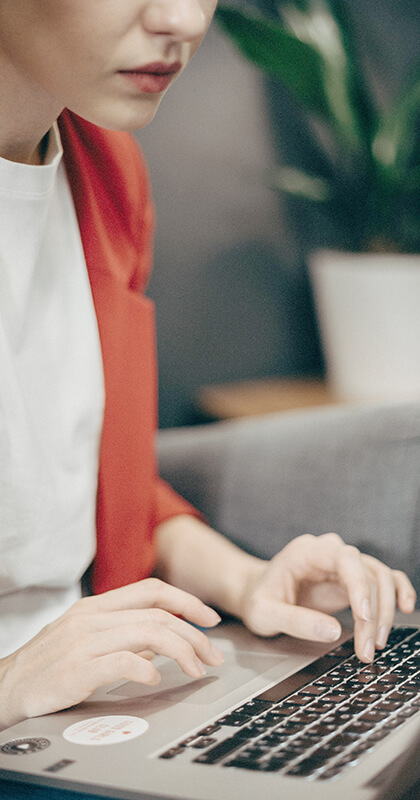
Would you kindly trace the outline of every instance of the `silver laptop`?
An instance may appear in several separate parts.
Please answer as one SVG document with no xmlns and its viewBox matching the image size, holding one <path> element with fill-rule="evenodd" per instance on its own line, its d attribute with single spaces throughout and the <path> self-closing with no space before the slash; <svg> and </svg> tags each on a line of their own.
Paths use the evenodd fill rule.
<svg viewBox="0 0 420 800">
<path fill-rule="evenodd" d="M 129 800 L 241 800 L 245 798 L 321 800 L 393 800 L 420 779 L 420 612 L 394 627 L 386 649 L 378 653 L 373 665 L 362 665 L 355 656 L 349 632 L 328 652 L 325 647 L 280 636 L 274 640 L 257 639 L 237 624 L 226 623 L 212 634 L 226 654 L 225 664 L 198 680 L 187 679 L 174 662 L 160 657 L 156 660 L 163 677 L 160 686 L 151 688 L 124 681 L 98 690 L 86 703 L 66 711 L 22 722 L 0 734 L 0 778 Z M 420 797 L 420 793 L 411 787 L 410 800 Z"/>
</svg>

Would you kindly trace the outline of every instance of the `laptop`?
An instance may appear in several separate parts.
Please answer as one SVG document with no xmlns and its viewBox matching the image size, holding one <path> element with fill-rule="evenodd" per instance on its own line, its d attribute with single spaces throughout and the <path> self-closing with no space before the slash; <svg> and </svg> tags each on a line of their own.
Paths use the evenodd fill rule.
<svg viewBox="0 0 420 800">
<path fill-rule="evenodd" d="M 242 800 L 246 798 L 309 800 L 395 800 L 403 794 L 411 800 L 419 799 L 420 757 L 420 611 L 408 618 L 398 618 L 386 648 L 377 653 L 374 664 L 365 666 L 355 657 L 349 629 L 333 648 L 280 636 L 273 640 L 256 638 L 235 622 L 226 622 L 210 634 L 225 653 L 225 663 L 196 681 L 187 678 L 173 661 L 161 657 L 155 658 L 163 679 L 158 687 L 147 687 L 123 680 L 96 691 L 85 703 L 62 712 L 28 720 L 0 733 L 0 778 L 129 800 Z"/>
</svg>

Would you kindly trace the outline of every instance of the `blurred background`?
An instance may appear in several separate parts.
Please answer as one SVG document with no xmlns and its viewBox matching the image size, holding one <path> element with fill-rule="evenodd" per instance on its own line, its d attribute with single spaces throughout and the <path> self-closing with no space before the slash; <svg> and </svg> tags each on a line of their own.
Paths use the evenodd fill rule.
<svg viewBox="0 0 420 800">
<path fill-rule="evenodd" d="M 308 252 L 318 246 L 351 247 L 352 231 L 337 219 L 332 219 L 321 207 L 283 200 L 263 182 L 263 174 L 282 159 L 313 169 L 319 155 L 311 149 L 304 112 L 281 86 L 267 79 L 236 51 L 215 23 L 185 73 L 166 96 L 153 123 L 136 135 L 149 163 L 157 213 L 154 273 L 147 293 L 156 303 L 160 384 L 159 410 L 161 427 L 188 425 L 203 421 L 195 399 L 200 386 L 270 376 L 323 376 L 324 365 L 305 260 Z M 342 0 L 354 18 L 358 44 L 382 103 L 394 98 L 419 56 L 420 28 L 420 0 Z M 242 3 L 269 12 L 273 6 L 272 0 Z"/>
</svg>

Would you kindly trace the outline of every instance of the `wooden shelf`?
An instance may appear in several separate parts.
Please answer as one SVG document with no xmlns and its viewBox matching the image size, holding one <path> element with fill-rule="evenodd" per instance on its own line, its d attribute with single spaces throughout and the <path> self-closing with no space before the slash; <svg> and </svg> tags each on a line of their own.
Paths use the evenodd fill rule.
<svg viewBox="0 0 420 800">
<path fill-rule="evenodd" d="M 297 409 L 336 404 L 343 401 L 336 397 L 321 379 L 288 379 L 273 377 L 216 385 L 205 386 L 198 390 L 196 397 L 196 406 L 201 413 L 210 418 L 217 419 L 227 419 L 266 414 Z"/>
</svg>

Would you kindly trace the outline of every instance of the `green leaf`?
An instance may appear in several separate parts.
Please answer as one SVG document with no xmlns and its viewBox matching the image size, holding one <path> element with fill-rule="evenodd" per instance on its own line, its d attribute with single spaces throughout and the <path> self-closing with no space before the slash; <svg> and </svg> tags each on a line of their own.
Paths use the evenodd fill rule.
<svg viewBox="0 0 420 800">
<path fill-rule="evenodd" d="M 342 0 L 307 0 L 303 5 L 295 0 L 283 0 L 279 5 L 279 13 L 287 29 L 301 41 L 311 45 L 322 57 L 324 65 L 324 89 L 335 131 L 345 149 L 349 151 L 349 155 L 369 151 L 374 113 L 374 106 L 366 90 L 356 54 L 353 26 L 349 15 L 344 11 Z"/>
<path fill-rule="evenodd" d="M 314 48 L 299 40 L 274 21 L 257 14 L 221 5 L 216 9 L 216 17 L 219 24 L 246 57 L 261 69 L 272 77 L 280 80 L 314 113 L 326 119 L 330 117 L 324 89 L 324 70 L 322 58 Z"/>
<path fill-rule="evenodd" d="M 342 43 L 346 56 L 350 100 L 353 108 L 358 117 L 360 130 L 362 131 L 366 143 L 369 148 L 378 122 L 378 112 L 377 103 L 371 88 L 366 79 L 364 65 L 360 58 L 356 44 L 357 37 L 348 6 L 341 0 L 327 0 L 341 33 Z"/>
<path fill-rule="evenodd" d="M 417 140 L 416 133 L 416 128 L 420 115 L 420 76 L 417 76 L 406 92 L 382 119 L 373 142 L 373 153 L 378 163 L 389 173 L 396 172 L 407 169 L 414 154 L 414 148 Z"/>
<path fill-rule="evenodd" d="M 317 202 L 326 202 L 332 199 L 333 194 L 332 189 L 328 181 L 322 178 L 291 167 L 276 167 L 269 177 L 269 184 L 276 190 L 298 197 L 302 197 L 309 200 Z"/>
</svg>

